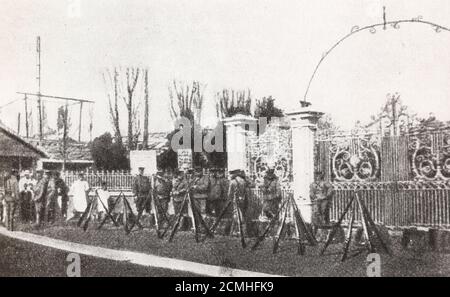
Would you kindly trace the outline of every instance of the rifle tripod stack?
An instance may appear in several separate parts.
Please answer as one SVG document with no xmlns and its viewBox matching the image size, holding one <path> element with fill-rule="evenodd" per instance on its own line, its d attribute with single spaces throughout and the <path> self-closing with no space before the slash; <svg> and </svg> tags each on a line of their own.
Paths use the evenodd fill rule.
<svg viewBox="0 0 450 297">
<path fill-rule="evenodd" d="M 239 235 L 241 242 L 241 246 L 245 249 L 247 245 L 245 239 L 244 229 L 244 225 L 246 224 L 244 216 L 242 213 L 241 209 L 238 204 L 237 198 L 235 193 L 232 200 L 229 200 L 217 218 L 210 231 L 214 236 L 215 231 L 224 217 L 230 207 L 233 206 L 233 213 L 230 231 L 230 234 L 232 234 L 234 230 L 237 221 Z"/>
<path fill-rule="evenodd" d="M 103 203 L 99 197 L 97 190 L 96 189 L 94 198 L 89 202 L 84 212 L 79 219 L 77 223 L 77 227 L 82 227 L 85 232 L 88 228 L 94 212 L 94 208 L 100 203 L 105 212 L 106 216 L 105 217 L 97 228 L 97 230 L 101 229 L 109 218 L 116 227 L 120 227 L 118 223 L 107 206 Z M 119 194 L 112 205 L 111 209 L 115 209 L 116 205 L 120 202 L 122 202 L 123 223 L 124 227 L 126 233 L 129 234 L 135 224 L 139 224 L 142 227 L 139 222 L 136 221 L 136 217 L 130 205 L 122 190 Z M 128 222 L 130 216 L 133 222 L 133 223 Z"/>
<path fill-rule="evenodd" d="M 332 229 L 328 236 L 327 240 L 320 254 L 323 255 L 329 245 L 332 241 L 341 225 L 343 220 L 349 211 L 351 210 L 347 233 L 343 248 L 343 254 L 341 260 L 342 262 L 346 260 L 348 256 L 348 252 L 352 237 L 352 232 L 354 227 L 355 213 L 358 210 L 364 235 L 364 244 L 370 254 L 376 252 L 373 236 L 376 236 L 383 250 L 390 255 L 391 254 L 380 234 L 364 203 L 359 197 L 359 195 L 355 192 L 353 196 L 336 223 L 332 227 Z M 356 205 L 357 210 L 354 209 Z"/>
<path fill-rule="evenodd" d="M 277 214 L 272 218 L 261 236 L 258 237 L 251 249 L 254 251 L 267 236 L 272 229 L 275 228 L 276 222 L 282 217 L 275 236 L 273 239 L 273 250 L 274 255 L 277 251 L 279 246 L 280 240 L 284 238 L 288 224 L 292 224 L 295 230 L 296 239 L 298 244 L 297 254 L 304 255 L 305 249 L 304 240 L 311 246 L 317 245 L 317 241 L 311 233 L 302 216 L 294 200 L 293 196 L 289 196 L 282 204 Z M 293 219 L 291 223 L 287 222 L 289 213 Z"/>
<path fill-rule="evenodd" d="M 204 227 L 207 237 L 213 237 L 213 234 L 203 219 L 200 211 L 196 206 L 191 194 L 192 186 L 197 180 L 195 180 L 189 184 L 188 190 L 183 199 L 180 210 L 176 218 L 170 235 L 168 241 L 171 242 L 179 228 L 181 220 L 184 215 L 184 209 L 187 208 L 188 213 L 192 220 L 193 230 L 194 228 L 195 239 L 197 243 L 199 242 L 200 232 L 200 227 Z"/>
</svg>

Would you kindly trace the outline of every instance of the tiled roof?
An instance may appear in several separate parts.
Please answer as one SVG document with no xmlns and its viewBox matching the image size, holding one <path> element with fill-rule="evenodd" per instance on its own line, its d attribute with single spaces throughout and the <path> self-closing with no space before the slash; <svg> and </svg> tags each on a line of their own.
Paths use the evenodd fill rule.
<svg viewBox="0 0 450 297">
<path fill-rule="evenodd" d="M 87 161 L 92 161 L 91 151 L 88 143 L 82 142 L 78 142 L 72 139 L 68 139 L 67 150 L 67 160 L 70 161 L 80 160 Z M 47 153 L 49 159 L 63 160 L 61 140 L 57 139 L 46 139 L 41 141 L 38 139 L 29 139 L 29 142 L 33 143 L 42 150 Z"/>
</svg>

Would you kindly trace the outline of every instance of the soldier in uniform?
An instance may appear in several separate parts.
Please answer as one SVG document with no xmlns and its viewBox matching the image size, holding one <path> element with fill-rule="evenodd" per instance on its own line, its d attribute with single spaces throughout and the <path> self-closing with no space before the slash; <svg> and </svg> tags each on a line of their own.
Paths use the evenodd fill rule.
<svg viewBox="0 0 450 297">
<path fill-rule="evenodd" d="M 33 200 L 35 204 L 36 219 L 35 226 L 38 227 L 42 224 L 44 216 L 44 213 L 46 201 L 45 202 L 48 183 L 48 179 L 47 177 L 42 170 L 38 171 L 37 172 L 37 182 L 35 188 Z"/>
<path fill-rule="evenodd" d="M 248 202 L 250 194 L 250 183 L 246 179 L 245 172 L 239 169 L 229 171 L 230 176 L 230 180 L 228 192 L 228 199 L 236 199 L 237 205 L 241 211 L 244 222 L 244 234 L 248 233 L 247 232 L 247 218 L 246 220 L 247 212 Z M 234 210 L 235 215 L 238 213 Z"/>
<path fill-rule="evenodd" d="M 206 200 L 208 199 L 208 195 L 210 190 L 210 180 L 208 176 L 204 176 L 201 167 L 197 167 L 195 170 L 194 181 L 193 180 L 192 191 L 193 199 L 196 207 L 200 212 L 203 217 L 206 213 Z"/>
<path fill-rule="evenodd" d="M 45 217 L 44 221 L 49 223 L 53 223 L 60 218 L 60 210 L 57 202 L 58 196 L 56 181 L 56 176 L 55 172 L 50 171 L 45 174 L 48 180 L 46 195 L 45 200 Z"/>
<path fill-rule="evenodd" d="M 264 182 L 262 186 L 263 200 L 263 212 L 266 217 L 270 219 L 278 216 L 279 208 L 281 201 L 281 189 L 280 184 L 278 178 L 275 174 L 273 169 L 268 169 L 264 177 Z"/>
<path fill-rule="evenodd" d="M 172 188 L 172 182 L 165 176 L 163 176 L 163 171 L 159 170 L 158 170 L 154 180 L 154 186 L 155 202 L 159 204 L 159 209 L 157 209 L 157 211 L 161 211 L 167 214 L 168 206 L 170 199 L 170 195 Z"/>
<path fill-rule="evenodd" d="M 228 187 L 226 180 L 223 175 L 217 169 L 213 169 L 210 178 L 210 189 L 208 198 L 207 203 L 207 207 L 208 215 L 213 216 L 217 218 L 220 214 L 225 206 Z"/>
<path fill-rule="evenodd" d="M 5 195 L 4 199 L 5 207 L 5 212 L 6 228 L 10 231 L 14 231 L 14 217 L 16 208 L 19 201 L 19 188 L 18 181 L 16 175 L 17 175 L 17 171 L 13 169 L 6 179 L 5 186 Z"/>
<path fill-rule="evenodd" d="M 144 172 L 145 168 L 143 167 L 139 167 L 139 174 L 135 177 L 133 187 L 133 193 L 135 196 L 135 202 L 138 213 L 138 216 L 142 215 L 144 209 L 148 213 L 150 213 L 151 205 L 151 201 L 149 197 L 151 189 L 151 183 L 148 177 L 144 176 Z"/>
<path fill-rule="evenodd" d="M 310 186 L 310 197 L 313 204 L 313 218 L 312 220 L 315 233 L 317 230 L 318 226 L 325 225 L 329 225 L 330 221 L 329 215 L 331 204 L 331 202 L 334 192 L 333 188 L 330 182 L 324 180 L 324 174 L 320 171 L 315 171 L 315 177 L 314 181 Z"/>
<path fill-rule="evenodd" d="M 184 217 L 187 213 L 187 208 L 181 209 L 182 207 L 183 201 L 187 193 L 189 184 L 188 185 L 187 177 L 182 175 L 184 174 L 177 170 L 174 173 L 174 177 L 172 185 L 172 191 L 171 193 L 175 216 L 176 217 L 181 213 L 182 217 L 182 221 L 180 222 L 180 226 L 184 226 L 185 219 Z"/>
</svg>

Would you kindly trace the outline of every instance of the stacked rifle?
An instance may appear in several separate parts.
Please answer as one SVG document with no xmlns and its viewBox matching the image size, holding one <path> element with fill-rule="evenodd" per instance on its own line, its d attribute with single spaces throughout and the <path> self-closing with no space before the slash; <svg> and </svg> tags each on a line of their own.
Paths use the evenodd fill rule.
<svg viewBox="0 0 450 297">
<path fill-rule="evenodd" d="M 161 207 L 155 191 L 141 202 L 140 211 L 135 214 L 123 192 L 120 192 L 112 205 L 113 210 L 121 201 L 123 217 L 123 224 L 126 234 L 130 234 L 135 226 L 142 230 L 141 218 L 144 207 L 151 198 L 151 206 L 154 217 L 155 227 L 158 238 L 163 239 L 167 233 L 171 229 L 168 241 L 171 242 L 180 228 L 180 224 L 183 217 L 190 217 L 196 243 L 213 237 L 217 228 L 230 208 L 233 207 L 233 217 L 231 223 L 231 229 L 237 225 L 242 248 L 247 248 L 244 228 L 246 224 L 244 216 L 239 206 L 236 193 L 232 199 L 228 201 L 221 213 L 219 214 L 211 228 L 206 223 L 192 196 L 192 186 L 198 180 L 193 180 L 190 184 L 181 204 L 181 209 L 174 219 L 170 220 L 165 210 Z M 251 248 L 252 251 L 256 250 L 264 240 L 277 227 L 273 240 L 272 253 L 277 253 L 281 240 L 286 238 L 287 229 L 293 227 L 295 231 L 295 236 L 298 246 L 297 252 L 300 256 L 305 254 L 305 243 L 311 246 L 316 246 L 317 242 L 309 227 L 305 222 L 292 196 L 288 196 L 282 202 L 277 214 L 273 216 L 261 235 L 257 237 Z M 364 243 L 370 253 L 375 252 L 374 236 L 376 236 L 384 252 L 390 253 L 366 207 L 355 191 L 353 196 L 336 223 L 332 227 L 325 244 L 319 255 L 323 255 L 340 228 L 346 215 L 350 212 L 347 235 L 344 243 L 341 261 L 345 261 L 348 257 L 348 253 L 352 237 L 356 213 L 359 213 L 364 234 Z M 97 228 L 101 229 L 107 221 L 111 220 L 115 227 L 119 227 L 118 221 L 100 198 L 96 190 L 95 197 L 89 202 L 85 211 L 79 220 L 77 225 L 86 231 L 95 209 L 99 202 L 105 212 L 105 216 Z M 204 238 L 200 239 L 202 233 L 206 234 Z M 164 222 L 166 226 L 161 228 Z"/>
</svg>

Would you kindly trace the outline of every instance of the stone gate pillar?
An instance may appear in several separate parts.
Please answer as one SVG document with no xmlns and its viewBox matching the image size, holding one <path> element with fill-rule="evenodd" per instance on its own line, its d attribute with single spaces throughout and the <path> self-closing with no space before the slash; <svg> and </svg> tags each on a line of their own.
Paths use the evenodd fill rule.
<svg viewBox="0 0 450 297">
<path fill-rule="evenodd" d="M 238 169 L 247 170 L 247 140 L 248 136 L 252 133 L 256 133 L 257 127 L 257 121 L 254 117 L 238 114 L 232 117 L 224 119 L 224 124 L 226 128 L 226 138 L 227 160 L 227 164 L 228 170 Z"/>
<path fill-rule="evenodd" d="M 317 122 L 323 114 L 322 112 L 315 111 L 308 107 L 303 107 L 287 113 L 286 114 L 290 120 L 292 133 L 293 174 L 293 184 L 294 198 L 301 212 L 304 219 L 307 223 L 311 223 L 312 211 L 312 206 L 309 194 L 310 185 L 314 179 L 314 149 L 315 133 L 317 129 Z"/>
</svg>

